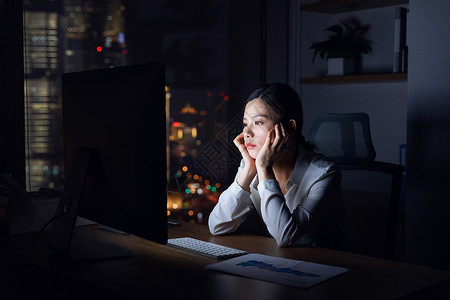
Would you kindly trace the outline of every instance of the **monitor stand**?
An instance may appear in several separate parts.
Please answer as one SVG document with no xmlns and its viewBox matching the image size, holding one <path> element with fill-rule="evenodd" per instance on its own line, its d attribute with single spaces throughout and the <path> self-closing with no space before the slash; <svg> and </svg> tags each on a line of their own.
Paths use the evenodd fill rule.
<svg viewBox="0 0 450 300">
<path fill-rule="evenodd" d="M 95 160 L 99 160 L 99 155 L 97 150 L 89 148 L 80 148 L 77 152 L 71 166 L 69 176 L 66 180 L 65 187 L 57 208 L 55 215 L 55 219 L 47 233 L 47 245 L 53 252 L 65 259 L 79 260 L 96 259 L 107 259 L 134 256 L 133 252 L 120 246 L 98 240 L 84 232 L 82 233 L 75 229 L 75 225 L 77 218 L 78 210 L 89 169 Z"/>
</svg>

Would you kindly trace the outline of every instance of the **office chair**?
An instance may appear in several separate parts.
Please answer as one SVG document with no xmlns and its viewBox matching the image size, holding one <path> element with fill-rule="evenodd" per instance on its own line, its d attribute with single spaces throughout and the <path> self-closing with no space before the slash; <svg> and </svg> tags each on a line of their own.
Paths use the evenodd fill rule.
<svg viewBox="0 0 450 300">
<path fill-rule="evenodd" d="M 391 163 L 375 161 L 376 153 L 371 138 L 369 122 L 369 116 L 365 113 L 327 113 L 318 116 L 314 121 L 307 137 L 307 141 L 315 146 L 316 151 L 325 155 L 327 159 L 339 165 L 342 170 L 361 170 L 384 173 L 392 176 L 389 205 L 387 230 L 385 238 L 384 249 L 384 258 L 393 259 L 395 256 L 395 249 L 397 233 L 398 211 L 400 199 L 403 166 Z"/>
</svg>

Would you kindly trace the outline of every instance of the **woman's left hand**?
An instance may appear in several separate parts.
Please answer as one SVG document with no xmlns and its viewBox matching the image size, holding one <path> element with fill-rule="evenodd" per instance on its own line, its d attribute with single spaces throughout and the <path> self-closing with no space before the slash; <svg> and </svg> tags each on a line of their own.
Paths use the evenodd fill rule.
<svg viewBox="0 0 450 300">
<path fill-rule="evenodd" d="M 272 129 L 268 132 L 267 137 L 263 146 L 258 154 L 255 161 L 258 175 L 263 174 L 270 178 L 265 179 L 273 179 L 274 177 L 273 171 L 272 169 L 275 162 L 280 158 L 282 154 L 284 149 L 286 149 L 291 140 L 289 135 L 283 125 L 284 124 L 277 124 L 274 129 Z"/>
</svg>

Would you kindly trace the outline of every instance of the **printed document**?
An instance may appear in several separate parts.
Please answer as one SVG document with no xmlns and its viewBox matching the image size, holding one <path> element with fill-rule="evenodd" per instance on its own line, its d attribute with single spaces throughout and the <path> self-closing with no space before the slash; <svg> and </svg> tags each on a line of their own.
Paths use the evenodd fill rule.
<svg viewBox="0 0 450 300">
<path fill-rule="evenodd" d="M 275 257 L 258 254 L 248 254 L 214 264 L 208 265 L 207 269 L 215 270 L 275 283 L 302 288 L 308 288 L 313 286 L 328 279 L 348 271 L 348 269 L 344 268 L 326 265 L 303 261 Z"/>
</svg>

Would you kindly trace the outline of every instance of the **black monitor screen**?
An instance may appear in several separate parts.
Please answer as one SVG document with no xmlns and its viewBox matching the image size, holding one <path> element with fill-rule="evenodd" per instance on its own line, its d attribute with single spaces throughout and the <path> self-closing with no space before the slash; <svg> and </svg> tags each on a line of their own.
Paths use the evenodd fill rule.
<svg viewBox="0 0 450 300">
<path fill-rule="evenodd" d="M 63 74 L 62 86 L 63 90 L 63 111 L 65 179 L 71 171 L 76 153 L 81 148 L 94 149 L 97 154 L 91 161 L 78 209 L 78 216 L 148 239 L 161 243 L 167 243 L 167 208 L 166 123 L 164 65 L 160 63 L 152 63 L 97 70 Z"/>
</svg>

